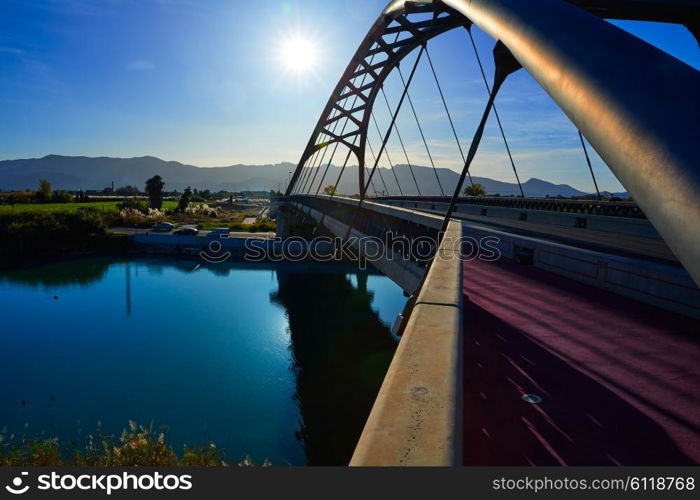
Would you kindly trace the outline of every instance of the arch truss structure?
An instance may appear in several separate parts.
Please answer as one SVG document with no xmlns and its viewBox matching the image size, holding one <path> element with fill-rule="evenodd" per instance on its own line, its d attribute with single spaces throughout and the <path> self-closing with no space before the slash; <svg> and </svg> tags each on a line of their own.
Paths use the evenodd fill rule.
<svg viewBox="0 0 700 500">
<path fill-rule="evenodd" d="M 497 41 L 494 53 L 496 71 L 481 126 L 487 121 L 498 88 L 509 72 L 524 68 L 569 118 L 629 192 L 696 281 L 700 283 L 700 124 L 700 71 L 615 26 L 605 19 L 623 19 L 669 22 L 685 25 L 697 38 L 700 29 L 700 0 L 428 0 L 412 1 L 394 0 L 383 10 L 356 51 L 323 110 L 287 188 L 286 195 L 318 193 L 338 146 L 347 151 L 340 175 L 353 154 L 358 162 L 358 191 L 363 200 L 380 156 L 391 132 L 416 67 L 429 39 L 456 28 L 476 26 Z M 365 151 L 368 131 L 373 124 L 372 110 L 387 78 L 414 49 L 418 51 L 415 64 L 401 76 L 405 87 L 371 171 L 366 176 Z M 466 158 L 461 183 L 481 137 L 475 136 Z M 502 64 L 499 81 L 499 53 L 515 63 Z"/>
<path fill-rule="evenodd" d="M 314 130 L 290 183 L 288 195 L 298 181 L 308 187 L 316 184 L 310 179 L 316 171 L 308 170 L 308 178 L 299 178 L 302 170 L 311 160 L 320 166 L 322 162 L 319 152 L 338 144 L 344 145 L 357 159 L 359 166 L 358 190 L 364 197 L 365 179 L 365 152 L 367 145 L 367 132 L 371 124 L 373 106 L 389 74 L 416 48 L 422 46 L 430 39 L 452 29 L 472 24 L 463 16 L 440 2 L 408 2 L 392 3 L 374 24 L 354 55 L 328 101 Z M 425 14 L 431 14 L 430 19 L 425 19 Z M 330 152 L 324 159 L 329 160 Z"/>
</svg>

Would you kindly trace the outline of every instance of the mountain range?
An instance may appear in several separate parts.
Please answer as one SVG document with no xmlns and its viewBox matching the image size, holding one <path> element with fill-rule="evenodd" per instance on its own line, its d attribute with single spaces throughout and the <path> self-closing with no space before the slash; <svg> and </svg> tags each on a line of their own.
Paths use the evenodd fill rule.
<svg viewBox="0 0 700 500">
<path fill-rule="evenodd" d="M 54 189 L 77 190 L 100 190 L 113 184 L 117 187 L 133 184 L 142 190 L 146 179 L 156 174 L 163 178 L 166 190 L 182 190 L 188 186 L 216 191 L 273 190 L 283 189 L 296 165 L 288 162 L 263 165 L 246 165 L 240 164 L 222 167 L 199 167 L 174 161 L 166 161 L 150 156 L 125 158 L 48 155 L 42 158 L 7 160 L 0 161 L 0 190 L 36 189 L 39 179 L 46 179 L 51 182 Z M 369 194 L 382 193 L 413 195 L 418 194 L 417 183 L 422 195 L 435 195 L 453 192 L 459 176 L 455 171 L 441 167 L 435 171 L 429 167 L 419 166 L 395 165 L 394 170 L 380 167 L 374 175 Z M 525 195 L 531 197 L 558 196 L 579 196 L 587 194 L 566 184 L 556 184 L 532 177 L 522 184 Z M 320 186 L 334 185 L 341 171 L 340 167 L 331 165 L 327 170 L 325 166 L 314 170 L 300 179 L 306 179 L 307 189 L 313 179 L 313 192 Z M 513 195 L 521 194 L 517 184 L 474 176 L 473 181 L 483 185 L 488 194 Z M 339 192 L 347 194 L 358 193 L 358 166 L 347 166 L 338 185 Z M 610 193 L 616 196 L 626 197 L 626 193 Z"/>
</svg>

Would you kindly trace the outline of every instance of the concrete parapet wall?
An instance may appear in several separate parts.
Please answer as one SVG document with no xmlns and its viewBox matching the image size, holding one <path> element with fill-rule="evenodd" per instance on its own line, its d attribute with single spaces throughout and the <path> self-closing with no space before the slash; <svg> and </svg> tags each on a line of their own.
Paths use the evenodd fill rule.
<svg viewBox="0 0 700 500">
<path fill-rule="evenodd" d="M 561 212 L 493 206 L 489 205 L 461 204 L 456 205 L 455 213 L 467 215 L 492 217 L 497 219 L 514 220 L 523 220 L 523 213 L 528 222 L 550 225 L 560 227 L 577 227 L 595 231 L 614 233 L 653 239 L 661 239 L 657 231 L 647 219 L 596 215 L 581 213 Z M 431 211 L 439 213 L 447 210 L 447 204 L 435 202 L 385 201 L 395 207 L 403 206 L 412 209 Z"/>
<path fill-rule="evenodd" d="M 415 291 L 419 284 L 425 271 L 425 268 L 411 261 L 400 259 L 382 259 L 371 259 L 371 264 L 399 285 L 406 293 L 411 294 Z M 324 214 L 312 208 L 299 204 L 294 204 L 296 208 L 308 216 L 319 222 L 332 233 L 337 236 L 344 237 L 348 232 L 348 226 L 344 223 L 330 216 Z M 366 252 L 372 255 L 376 255 L 380 253 L 379 249 L 371 248 L 358 249 L 361 256 Z M 366 235 L 356 230 L 352 229 L 348 236 L 353 236 L 359 238 L 365 237 Z M 366 241 L 364 245 L 375 245 L 378 243 L 371 241 Z"/>
<path fill-rule="evenodd" d="M 437 255 L 430 267 L 397 349 L 350 463 L 353 466 L 454 466 L 461 464 L 462 450 L 462 378 L 463 374 L 462 321 L 462 263 L 459 257 L 459 241 L 461 237 L 461 223 L 452 221 Z"/>
</svg>

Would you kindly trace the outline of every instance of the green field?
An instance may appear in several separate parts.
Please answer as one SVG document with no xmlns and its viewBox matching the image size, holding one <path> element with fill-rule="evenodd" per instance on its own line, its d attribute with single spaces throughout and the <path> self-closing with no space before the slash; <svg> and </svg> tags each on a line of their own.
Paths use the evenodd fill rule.
<svg viewBox="0 0 700 500">
<path fill-rule="evenodd" d="M 70 211 L 74 211 L 79 208 L 89 207 L 107 211 L 115 211 L 117 207 L 121 202 L 119 201 L 95 201 L 97 202 L 73 203 L 38 203 L 28 204 L 0 205 L 0 212 L 19 213 L 27 211 L 44 211 L 49 212 Z M 163 208 L 168 209 L 174 209 L 177 205 L 177 201 L 171 200 L 167 200 L 163 202 Z"/>
</svg>

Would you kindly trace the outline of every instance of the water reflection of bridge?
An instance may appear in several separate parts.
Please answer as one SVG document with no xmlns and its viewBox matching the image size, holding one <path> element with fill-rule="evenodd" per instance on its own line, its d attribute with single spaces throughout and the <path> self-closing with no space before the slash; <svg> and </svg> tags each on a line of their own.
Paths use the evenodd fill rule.
<svg viewBox="0 0 700 500">
<path fill-rule="evenodd" d="M 302 440 L 309 465 L 343 465 L 349 462 L 396 346 L 396 341 L 372 308 L 372 294 L 367 289 L 367 272 L 354 273 L 355 285 L 343 274 L 281 268 L 275 271 L 279 287 L 271 299 L 287 311 L 291 341 L 290 346 L 297 383 L 296 397 L 301 416 L 298 438 Z"/>
</svg>

